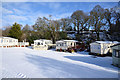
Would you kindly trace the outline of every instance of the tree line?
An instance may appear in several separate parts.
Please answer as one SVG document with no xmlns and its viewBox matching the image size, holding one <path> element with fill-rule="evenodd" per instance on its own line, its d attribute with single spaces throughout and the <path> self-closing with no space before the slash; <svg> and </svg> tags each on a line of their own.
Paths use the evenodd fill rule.
<svg viewBox="0 0 120 80">
<path fill-rule="evenodd" d="M 22 25 L 18 24 L 19 23 L 14 23 L 12 26 L 5 28 L 6 29 L 2 31 L 3 36 L 8 36 L 13 37 L 19 39 L 19 41 L 25 40 L 26 41 L 30 41 L 28 42 L 33 43 L 33 40 L 38 39 L 51 39 L 55 44 L 56 40 L 65 39 L 70 39 L 67 36 L 67 31 L 75 31 L 77 32 L 76 36 L 80 35 L 81 37 L 84 30 L 85 31 L 89 31 L 91 30 L 95 32 L 97 36 L 96 39 L 99 40 L 100 40 L 99 35 L 100 31 L 105 31 L 112 36 L 114 36 L 116 33 L 119 38 L 120 34 L 120 9 L 119 11 L 114 7 L 115 8 L 105 9 L 100 6 L 101 5 L 97 5 L 88 13 L 83 12 L 85 11 L 79 10 L 75 11 L 71 16 L 65 18 L 57 19 L 59 20 L 54 20 L 52 19 L 52 15 L 49 15 L 49 18 L 43 17 L 38 17 L 34 25 L 30 26 L 27 23 L 21 30 Z"/>
</svg>

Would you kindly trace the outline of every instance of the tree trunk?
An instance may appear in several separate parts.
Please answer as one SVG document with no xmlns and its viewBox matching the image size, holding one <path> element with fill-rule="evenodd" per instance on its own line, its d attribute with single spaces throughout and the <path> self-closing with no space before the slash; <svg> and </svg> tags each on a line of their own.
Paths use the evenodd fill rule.
<svg viewBox="0 0 120 80">
<path fill-rule="evenodd" d="M 82 30 L 81 28 L 81 33 L 82 35 L 83 31 L 84 28 L 82 23 L 81 26 Z"/>
<path fill-rule="evenodd" d="M 78 35 L 79 33 L 79 21 L 77 24 L 77 30 L 78 28 L 77 33 Z"/>
<path fill-rule="evenodd" d="M 55 43 L 55 38 L 53 34 L 51 34 L 51 36 L 53 44 Z"/>
<path fill-rule="evenodd" d="M 76 26 L 74 26 L 74 31 L 76 31 Z"/>
<path fill-rule="evenodd" d="M 55 44 L 55 38 L 54 37 L 52 38 L 53 44 Z"/>
<path fill-rule="evenodd" d="M 99 32 L 96 32 L 97 36 L 97 40 L 100 40 L 99 36 Z"/>
<path fill-rule="evenodd" d="M 109 19 L 108 21 L 110 29 L 110 32 L 112 32 L 112 25 Z"/>
</svg>

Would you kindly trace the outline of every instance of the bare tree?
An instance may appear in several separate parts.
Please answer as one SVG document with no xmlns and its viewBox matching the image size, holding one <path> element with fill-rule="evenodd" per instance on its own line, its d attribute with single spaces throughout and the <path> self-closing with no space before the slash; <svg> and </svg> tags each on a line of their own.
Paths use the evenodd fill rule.
<svg viewBox="0 0 120 80">
<path fill-rule="evenodd" d="M 48 22 L 47 18 L 43 17 L 44 18 L 39 17 L 38 18 L 35 23 L 32 27 L 33 27 L 34 31 L 38 33 L 37 35 L 40 36 L 45 36 L 46 35 L 46 31 L 48 24 L 47 25 Z M 46 37 L 41 37 L 44 38 Z"/>
<path fill-rule="evenodd" d="M 77 29 L 77 34 L 78 32 L 78 35 L 80 30 L 82 32 L 85 28 L 87 26 L 87 22 L 89 18 L 82 10 L 78 10 L 76 11 L 71 15 L 72 21 L 74 25 L 74 30 L 76 25 Z"/>
<path fill-rule="evenodd" d="M 27 23 L 22 30 L 23 31 L 28 32 L 26 31 L 31 31 L 31 28 Z"/>
<path fill-rule="evenodd" d="M 90 13 L 90 20 L 91 22 L 90 23 L 97 35 L 97 40 L 99 40 L 99 33 L 100 31 L 106 24 L 104 17 L 104 10 L 101 6 L 97 5 L 97 7 L 96 5 Z"/>
<path fill-rule="evenodd" d="M 51 17 L 51 14 L 49 17 L 50 19 L 47 19 L 49 23 L 48 26 L 48 30 L 50 35 L 53 42 L 54 43 L 56 42 L 58 35 L 59 30 L 60 32 L 60 25 L 61 27 L 60 22 L 59 20 L 51 20 L 52 15 Z"/>
<path fill-rule="evenodd" d="M 71 23 L 71 19 L 69 17 L 67 18 L 62 18 L 61 21 L 62 31 L 66 31 L 66 27 L 67 29 L 69 27 Z"/>
</svg>

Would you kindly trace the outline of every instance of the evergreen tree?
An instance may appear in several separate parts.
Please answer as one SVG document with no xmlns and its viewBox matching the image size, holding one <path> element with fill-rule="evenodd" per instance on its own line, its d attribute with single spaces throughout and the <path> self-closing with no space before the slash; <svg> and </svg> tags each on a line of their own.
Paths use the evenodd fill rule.
<svg viewBox="0 0 120 80">
<path fill-rule="evenodd" d="M 22 33 L 20 24 L 14 23 L 11 29 L 10 28 L 9 36 L 20 40 Z"/>
</svg>

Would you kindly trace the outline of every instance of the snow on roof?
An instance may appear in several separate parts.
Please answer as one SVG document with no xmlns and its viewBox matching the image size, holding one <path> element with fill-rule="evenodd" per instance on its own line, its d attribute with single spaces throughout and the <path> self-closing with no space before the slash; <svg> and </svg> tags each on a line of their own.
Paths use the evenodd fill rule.
<svg viewBox="0 0 120 80">
<path fill-rule="evenodd" d="M 63 41 L 74 42 L 79 42 L 76 40 L 65 40 Z"/>
<path fill-rule="evenodd" d="M 60 42 L 79 42 L 76 40 L 59 40 L 61 41 L 56 41 L 57 43 Z"/>
<path fill-rule="evenodd" d="M 112 46 L 110 47 L 119 46 L 120 44 L 120 43 L 118 43 Z"/>
<path fill-rule="evenodd" d="M 75 38 L 75 34 L 67 34 L 68 37 Z"/>
<path fill-rule="evenodd" d="M 98 43 L 112 43 L 116 44 L 120 42 L 116 41 L 95 41 Z"/>
<path fill-rule="evenodd" d="M 60 43 L 65 41 L 61 40 L 60 41 L 56 41 L 56 43 Z"/>
<path fill-rule="evenodd" d="M 16 38 L 6 37 L 0 37 L 0 38 L 7 39 L 14 39 Z"/>
<path fill-rule="evenodd" d="M 37 40 L 33 40 L 37 42 L 38 41 L 52 41 L 50 40 L 44 39 L 41 39 Z"/>
</svg>

